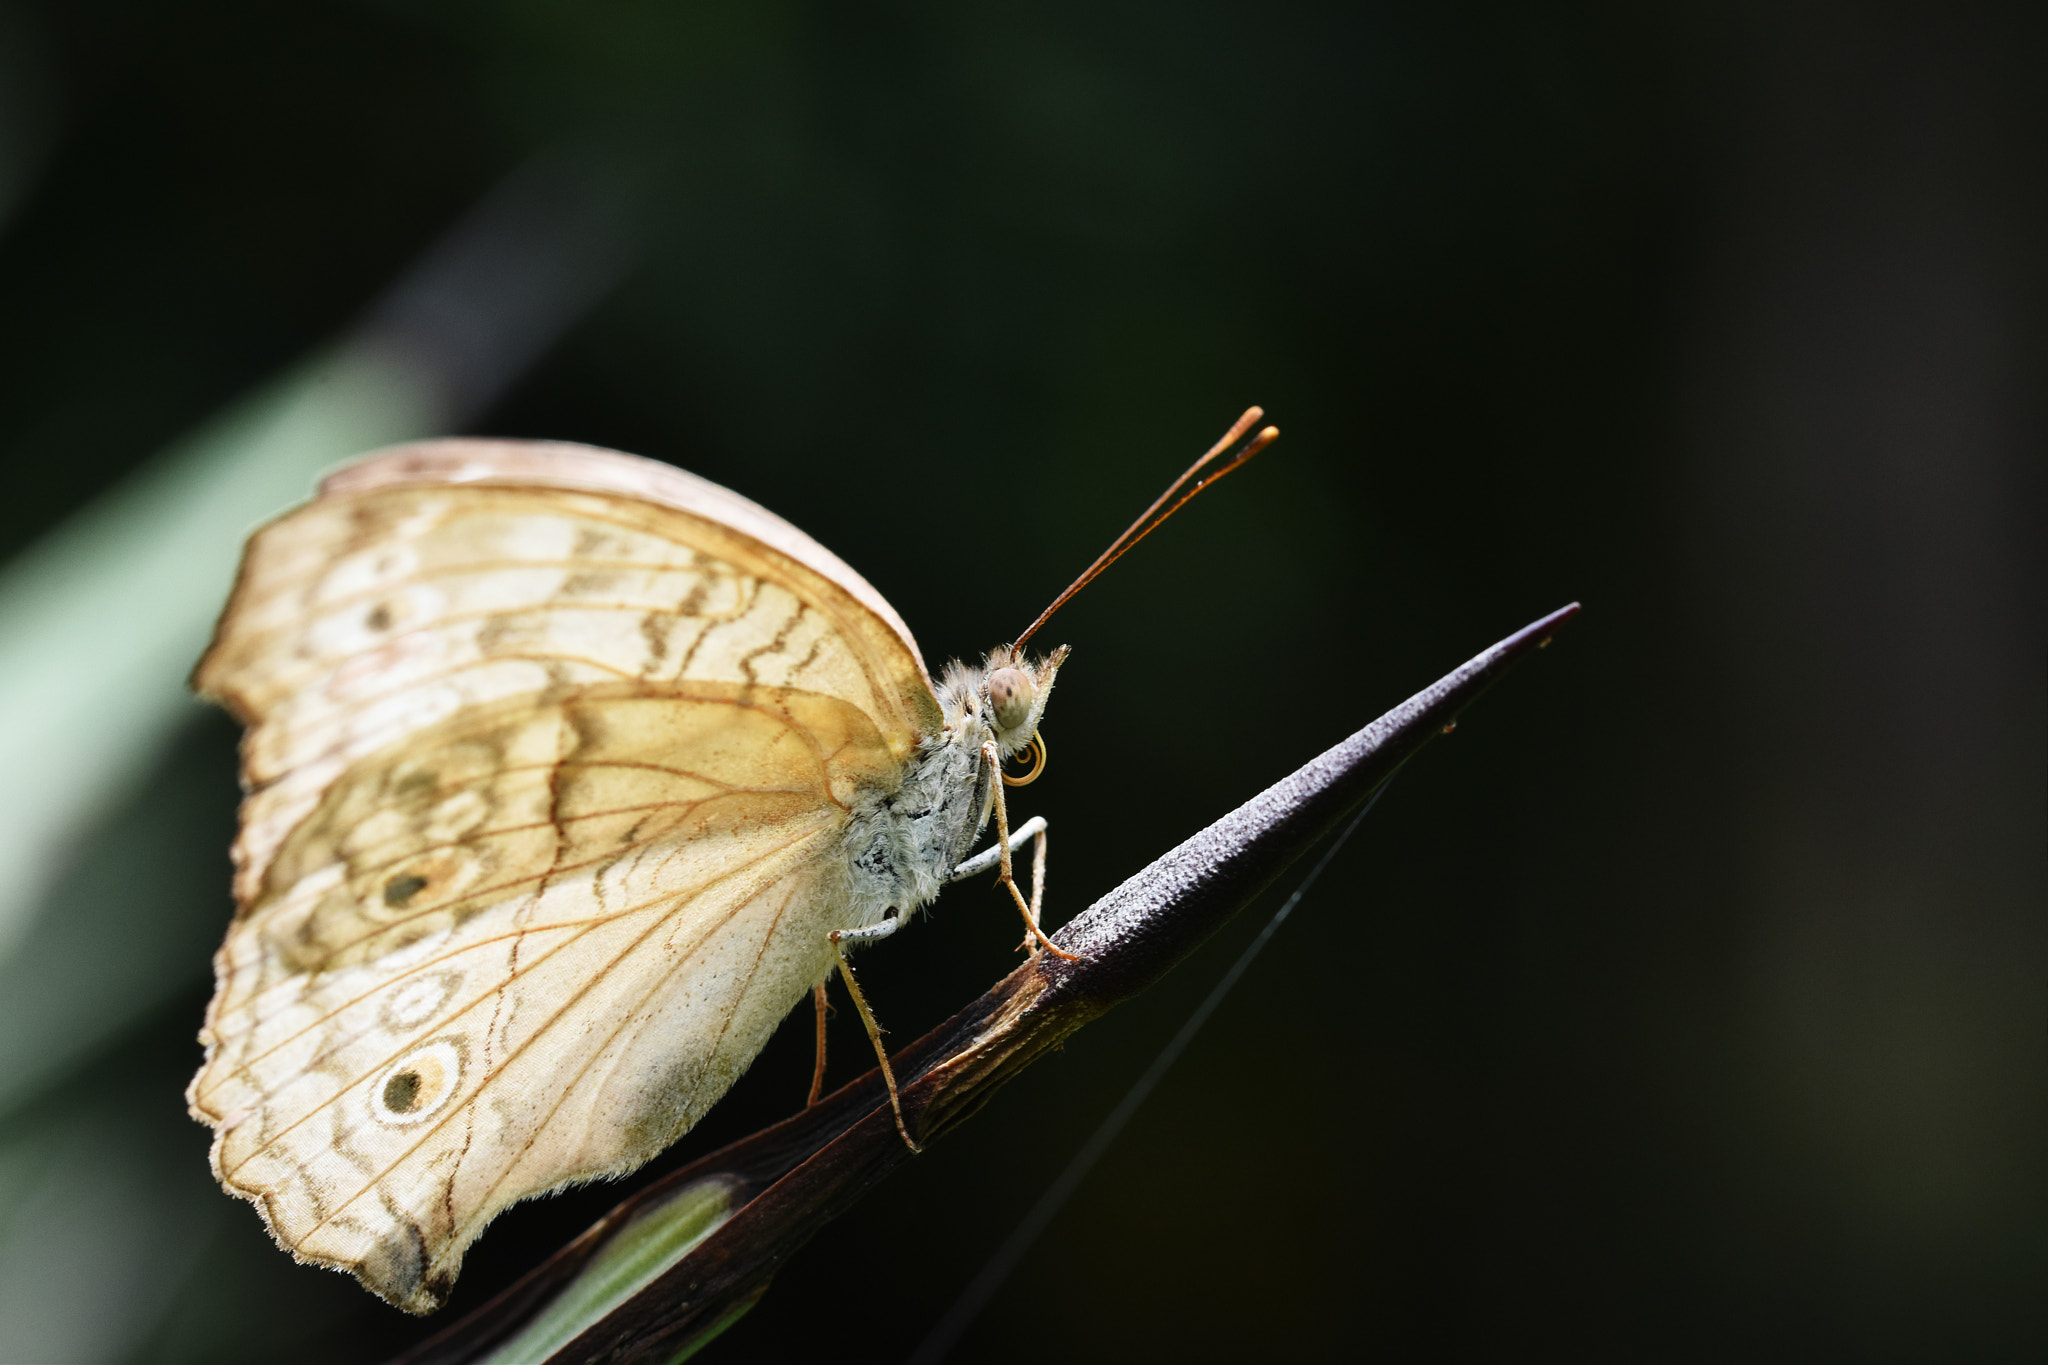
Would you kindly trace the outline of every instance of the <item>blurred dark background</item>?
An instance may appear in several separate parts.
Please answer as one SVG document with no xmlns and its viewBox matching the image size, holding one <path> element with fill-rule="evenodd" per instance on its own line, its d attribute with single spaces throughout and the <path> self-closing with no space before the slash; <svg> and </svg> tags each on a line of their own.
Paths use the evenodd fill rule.
<svg viewBox="0 0 2048 1365">
<path fill-rule="evenodd" d="M 1411 767 L 962 1344 L 959 1359 L 1748 1358 L 2039 1360 L 2048 1349 L 2048 1001 L 2041 598 L 2043 24 L 2023 6 L 1114 4 L 997 7 L 341 0 L 0 0 L 0 547 L 19 558 L 212 416 L 346 337 L 408 336 L 463 431 L 592 441 L 676 462 L 764 502 L 846 557 L 897 605 L 934 663 L 1008 638 L 1249 402 L 1265 405 L 1285 439 L 1076 600 L 1049 634 L 1075 648 L 1047 722 L 1052 768 L 1020 808 L 1052 820 L 1051 903 L 1062 920 L 1172 844 L 1525 620 L 1577 598 L 1586 615 Z M 227 901 L 234 727 L 194 703 L 57 852 L 54 880 L 1 959 L 0 1348 L 4 1359 L 368 1362 L 432 1330 L 271 1247 L 252 1211 L 215 1190 L 182 1097 Z M 1258 928 L 1254 910 L 1149 995 L 1102 1020 L 810 1245 L 705 1361 L 902 1358 Z M 601 278 L 507 348 L 404 290 L 455 228 L 514 198 L 532 186 L 557 217 L 607 226 L 548 237 L 509 276 Z M 863 967 L 886 1023 L 909 1039 L 1008 969 L 1017 926 L 993 892 L 968 885 Z M 515 1210 L 472 1251 L 455 1308 L 474 1306 L 616 1200 L 616 1185 Z M 806 1013 L 669 1164 L 791 1111 L 808 1084 Z M 841 1027 L 837 1075 L 858 1067 L 859 1035 Z"/>
</svg>

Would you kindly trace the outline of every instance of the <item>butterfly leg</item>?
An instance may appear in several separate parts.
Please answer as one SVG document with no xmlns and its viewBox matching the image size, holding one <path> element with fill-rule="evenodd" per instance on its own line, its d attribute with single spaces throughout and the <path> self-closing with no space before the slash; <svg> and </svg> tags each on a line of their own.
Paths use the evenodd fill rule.
<svg viewBox="0 0 2048 1365">
<path fill-rule="evenodd" d="M 1044 937 L 1037 929 L 1042 922 L 1042 906 L 1046 869 L 1048 841 L 1047 832 L 1042 821 L 1033 842 L 1032 889 L 1030 900 L 1030 922 L 1032 930 L 1018 945 L 1020 950 L 1027 950 L 1034 956 L 1044 949 L 1033 939 Z"/>
<path fill-rule="evenodd" d="M 813 997 L 816 1022 L 814 1072 L 805 1108 L 813 1107 L 820 1098 L 826 1069 L 827 1047 L 827 1018 L 830 1010 L 827 994 L 829 977 L 825 980 L 821 980 L 814 986 Z"/>
<path fill-rule="evenodd" d="M 892 935 L 903 924 L 903 918 L 892 908 L 881 923 L 863 928 L 832 931 L 829 936 L 839 970 L 874 1047 L 886 1085 L 899 1134 L 912 1152 L 920 1152 L 921 1148 L 908 1133 L 893 1072 L 879 1026 L 858 985 L 845 952 L 843 944 L 875 941 Z"/>
<path fill-rule="evenodd" d="M 959 864 L 948 877 L 948 883 L 967 880 L 999 866 L 1002 852 L 992 843 L 988 848 Z M 1022 849 L 1026 842 L 1048 828 L 1043 816 L 1034 816 L 1010 834 L 1009 847 L 1012 854 Z"/>
<path fill-rule="evenodd" d="M 1067 952 L 1054 945 L 1041 929 L 1038 916 L 1042 894 L 1045 834 L 1043 827 L 1039 830 L 1035 856 L 1034 897 L 1028 903 L 1015 882 L 1012 871 L 1010 841 L 1006 805 L 1001 782 L 997 781 L 993 786 L 993 804 L 997 827 L 997 847 L 1000 863 L 998 883 L 1007 889 L 1016 903 L 1030 934 L 1042 948 L 1063 960 L 1078 960 L 1079 955 Z M 983 744 L 983 756 L 1000 778 L 1000 763 L 996 743 L 989 741 Z"/>
</svg>

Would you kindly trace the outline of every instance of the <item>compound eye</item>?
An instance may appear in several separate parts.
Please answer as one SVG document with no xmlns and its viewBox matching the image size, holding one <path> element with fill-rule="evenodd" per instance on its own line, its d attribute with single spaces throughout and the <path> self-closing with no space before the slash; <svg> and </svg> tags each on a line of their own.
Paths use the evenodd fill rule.
<svg viewBox="0 0 2048 1365">
<path fill-rule="evenodd" d="M 998 726 L 1003 731 L 1014 730 L 1028 718 L 1035 692 L 1035 685 L 1028 673 L 1013 667 L 1005 667 L 992 672 L 987 679 L 987 688 Z"/>
</svg>

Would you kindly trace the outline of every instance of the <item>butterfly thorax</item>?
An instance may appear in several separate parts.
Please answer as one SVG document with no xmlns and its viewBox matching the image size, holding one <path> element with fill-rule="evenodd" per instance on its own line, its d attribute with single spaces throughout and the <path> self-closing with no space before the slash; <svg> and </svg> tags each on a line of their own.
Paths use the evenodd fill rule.
<svg viewBox="0 0 2048 1365">
<path fill-rule="evenodd" d="M 855 920 L 848 927 L 867 927 L 894 916 L 905 916 L 933 901 L 956 866 L 966 858 L 991 815 L 997 774 L 985 760 L 984 745 L 993 740 L 1004 759 L 1030 745 L 1065 651 L 1063 647 L 1033 667 L 999 647 L 981 668 L 951 662 L 935 689 L 944 717 L 941 727 L 923 736 L 898 788 L 891 793 L 872 789 L 861 796 L 845 834 L 848 903 Z M 997 678 L 999 696 L 1005 670 L 1024 679 L 1022 701 L 1000 709 L 991 697 L 990 679 Z"/>
</svg>

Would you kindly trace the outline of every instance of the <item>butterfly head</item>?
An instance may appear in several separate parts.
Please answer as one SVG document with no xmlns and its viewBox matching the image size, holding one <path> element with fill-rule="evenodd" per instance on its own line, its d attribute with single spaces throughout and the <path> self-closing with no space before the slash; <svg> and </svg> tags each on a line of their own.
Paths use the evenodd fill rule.
<svg viewBox="0 0 2048 1365">
<path fill-rule="evenodd" d="M 1006 645 L 993 650 L 979 669 L 955 663 L 948 668 L 939 690 L 951 732 L 964 722 L 997 742 L 1001 756 L 1007 759 L 1031 745 L 1056 675 L 1068 652 L 1063 646 L 1035 662 Z"/>
<path fill-rule="evenodd" d="M 1069 650 L 1063 645 L 1034 664 L 1020 652 L 1002 646 L 991 652 L 985 664 L 979 690 L 985 718 L 996 737 L 1002 757 L 1007 758 L 1028 746 L 1035 734 L 1058 670 Z"/>
</svg>

